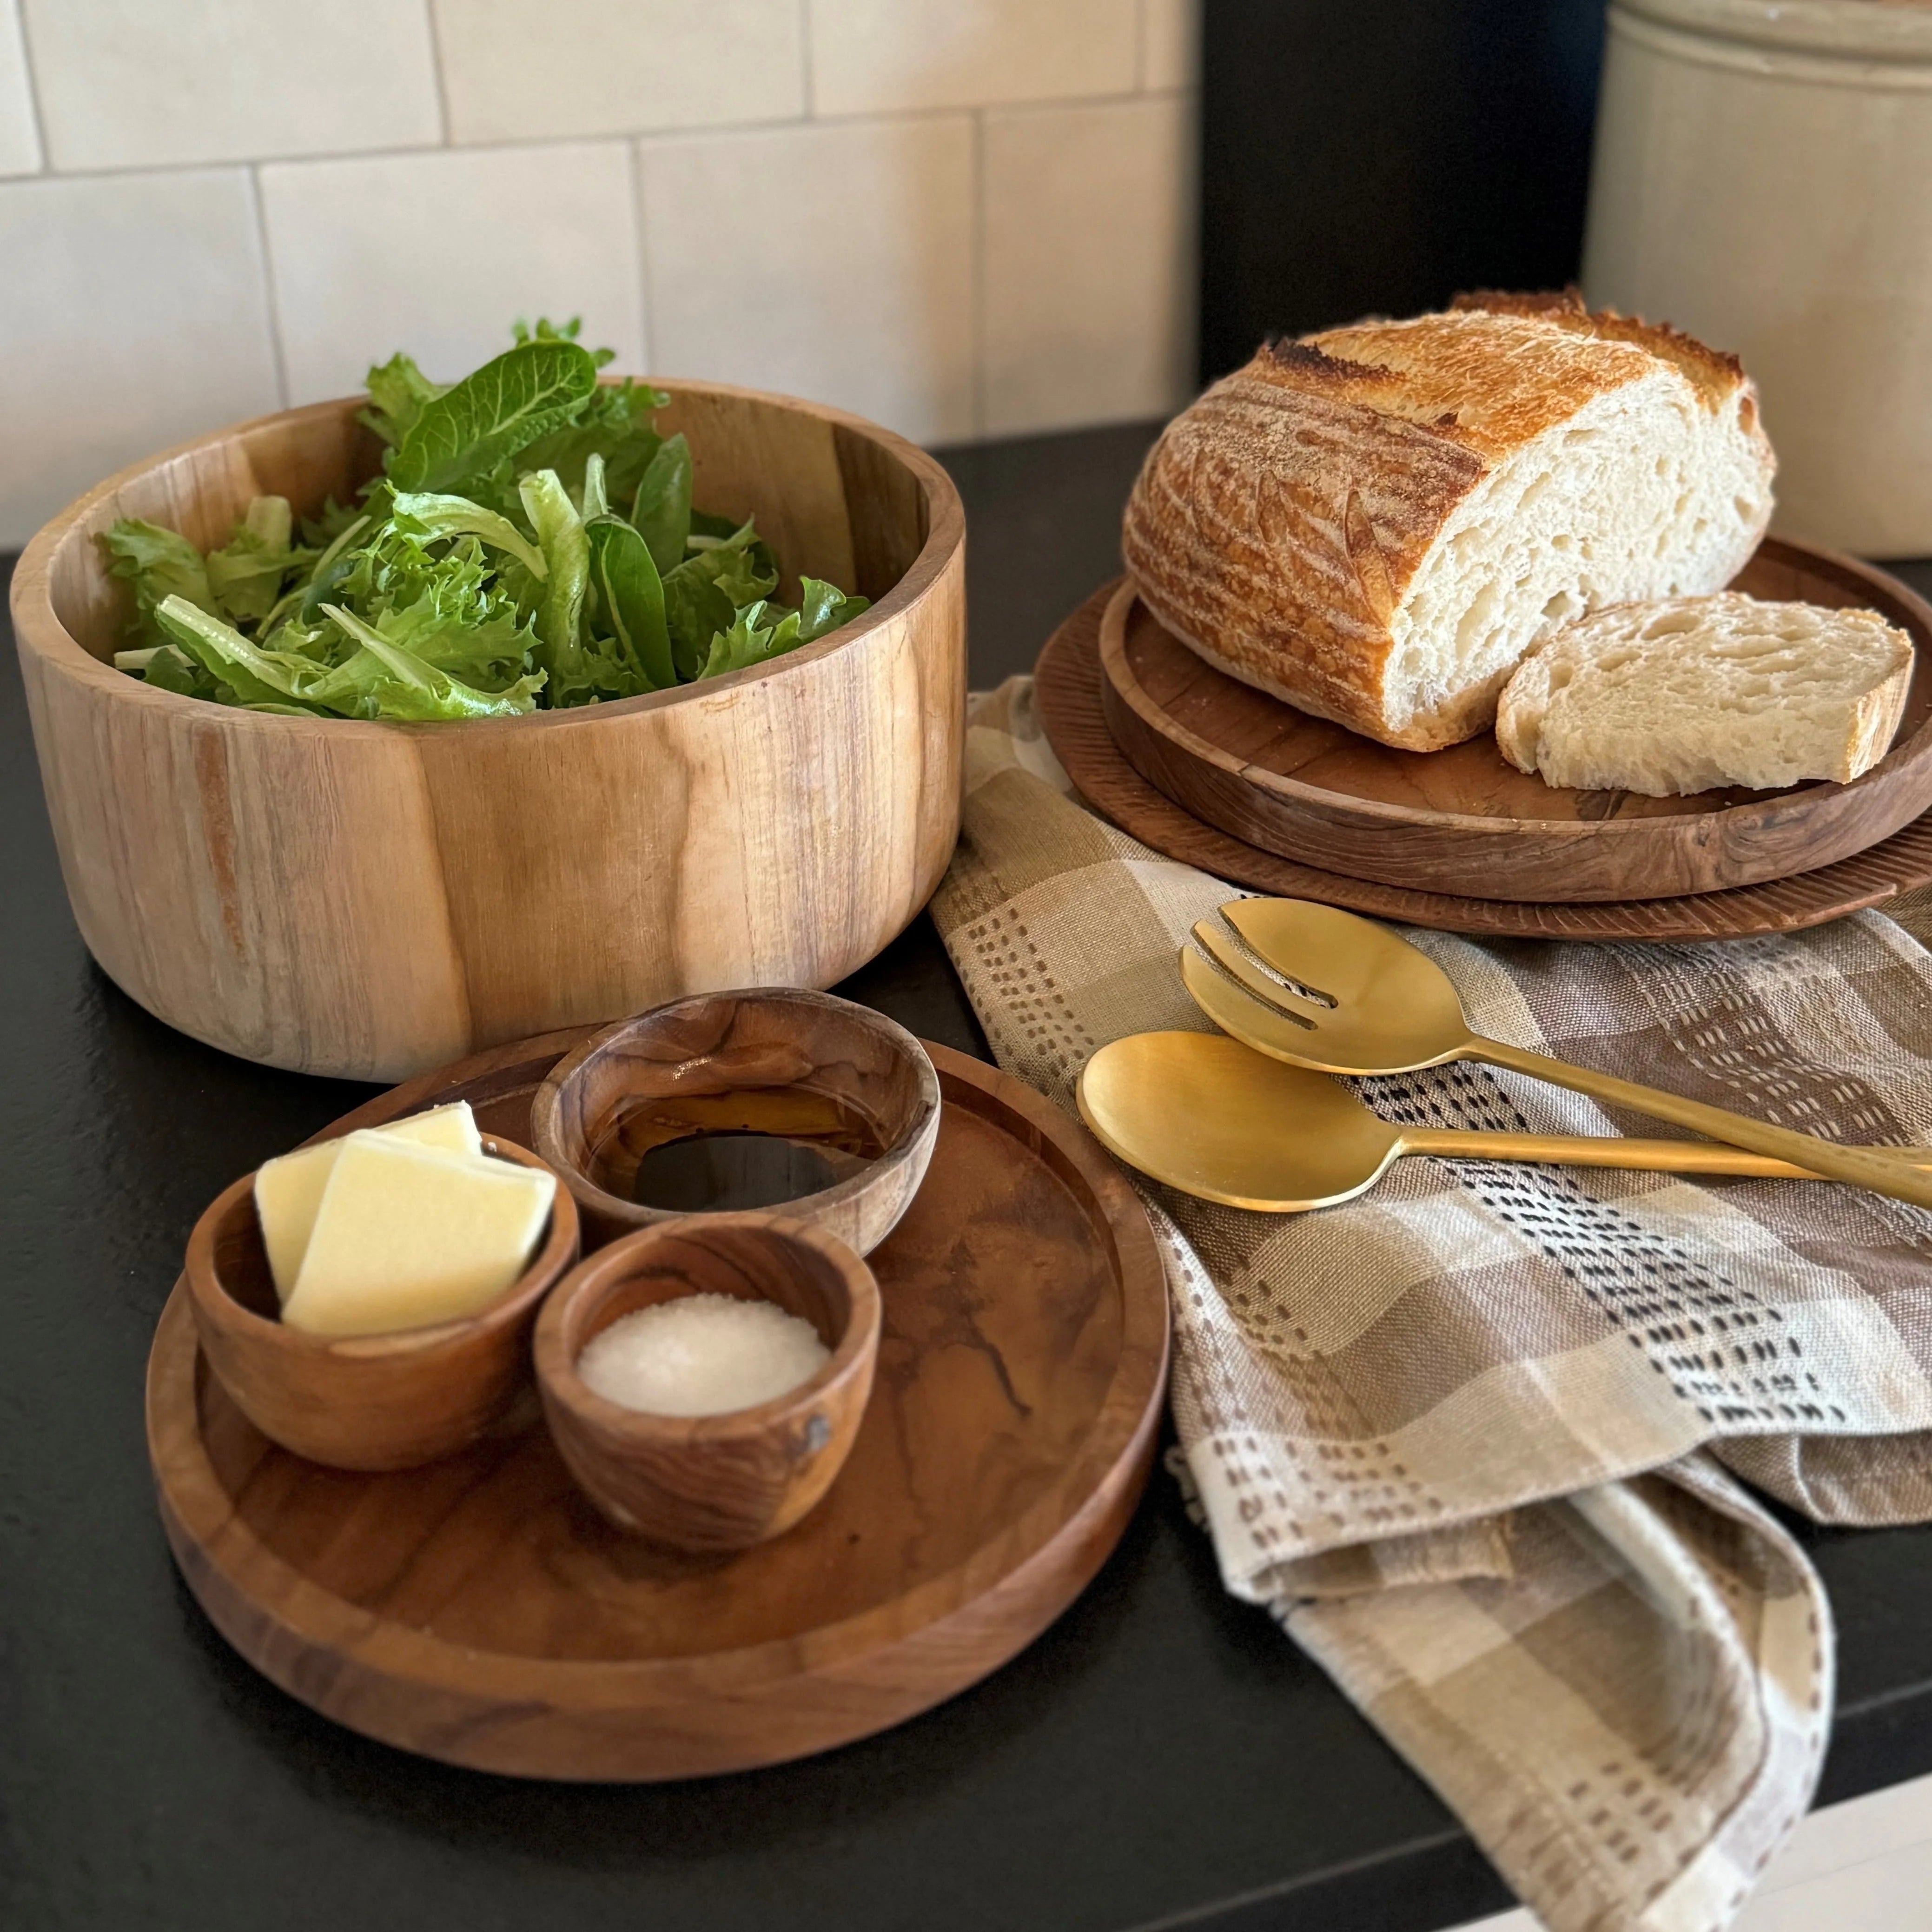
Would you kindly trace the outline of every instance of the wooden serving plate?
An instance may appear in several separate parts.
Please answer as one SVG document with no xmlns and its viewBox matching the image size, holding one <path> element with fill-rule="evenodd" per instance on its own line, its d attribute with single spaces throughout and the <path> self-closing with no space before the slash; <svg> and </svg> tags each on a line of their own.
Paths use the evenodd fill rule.
<svg viewBox="0 0 1932 1932">
<path fill-rule="evenodd" d="M 1625 902 L 1535 903 L 1407 890 L 1318 869 L 1251 845 L 1193 816 L 1142 777 L 1111 736 L 1102 709 L 1099 646 L 1102 614 L 1117 587 L 1110 584 L 1094 594 L 1058 628 L 1042 651 L 1036 668 L 1035 698 L 1049 744 L 1080 793 L 1094 808 L 1148 847 L 1221 879 L 1256 890 L 1332 904 L 1373 916 L 1468 934 L 1584 940 L 1712 940 L 1797 931 L 1886 902 L 1902 892 L 1932 883 L 1932 813 L 1851 859 L 1788 878 L 1716 893 Z"/>
<path fill-rule="evenodd" d="M 871 1258 L 884 1304 L 874 1390 L 849 1461 L 824 1502 L 788 1534 L 734 1556 L 684 1556 L 623 1537 L 576 1490 L 543 1427 L 527 1425 L 427 1468 L 380 1476 L 324 1469 L 275 1448 L 247 1422 L 206 1372 L 180 1285 L 158 1324 L 147 1378 L 147 1433 L 165 1530 L 188 1585 L 225 1637 L 282 1688 L 339 1722 L 389 1744 L 475 1768 L 569 1780 L 653 1780 L 724 1772 L 817 1752 L 895 1724 L 975 1682 L 1028 1643 L 1075 1598 L 1112 1550 L 1145 1483 L 1165 1383 L 1169 1328 L 1162 1268 L 1148 1221 L 1131 1188 L 1086 1131 L 1010 1076 L 934 1046 L 944 1110 L 929 1175 L 903 1221 Z M 327 1131 L 342 1132 L 458 1096 L 470 1099 L 486 1132 L 520 1137 L 536 1084 L 590 1030 L 561 1031 L 479 1055 L 380 1096 Z"/>
<path fill-rule="evenodd" d="M 1878 765 L 1849 785 L 1816 783 L 1767 794 L 1736 788 L 1676 798 L 1555 788 L 1508 764 L 1490 734 L 1432 754 L 1399 751 L 1304 712 L 1214 668 L 1171 634 L 1124 584 L 1102 614 L 1100 645 L 1102 704 L 1111 734 L 1136 771 L 1192 816 L 1250 845 L 1322 870 L 1415 890 L 1535 902 L 1628 901 L 1724 891 L 1830 866 L 1886 838 L 1932 806 L 1932 608 L 1898 581 L 1850 557 L 1774 538 L 1766 541 L 1731 586 L 1764 599 L 1872 608 L 1911 637 L 1918 656 L 1913 682 L 1894 747 Z"/>
</svg>

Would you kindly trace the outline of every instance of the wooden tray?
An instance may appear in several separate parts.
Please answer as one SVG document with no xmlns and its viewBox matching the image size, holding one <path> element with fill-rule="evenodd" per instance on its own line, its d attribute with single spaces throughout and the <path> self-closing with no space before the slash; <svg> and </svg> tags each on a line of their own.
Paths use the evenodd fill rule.
<svg viewBox="0 0 1932 1932">
<path fill-rule="evenodd" d="M 1621 902 L 1535 904 L 1409 890 L 1329 872 L 1261 850 L 1193 817 L 1140 776 L 1113 741 L 1102 709 L 1099 646 L 1102 614 L 1116 586 L 1096 591 L 1050 638 L 1036 666 L 1036 701 L 1050 744 L 1080 792 L 1095 808 L 1151 848 L 1230 882 L 1264 892 L 1310 899 L 1396 921 L 1472 934 L 1574 940 L 1709 940 L 1796 931 L 1873 906 L 1932 881 L 1932 814 L 1852 859 L 1784 880 L 1718 893 Z"/>
<path fill-rule="evenodd" d="M 505 1773 L 586 1780 L 676 1778 L 766 1764 L 825 1749 L 896 1723 L 979 1680 L 1034 1639 L 1079 1592 L 1112 1549 L 1143 1487 L 1154 1448 L 1168 1357 L 1168 1309 L 1161 1263 L 1147 1217 L 1126 1180 L 1084 1130 L 1015 1079 L 934 1046 L 945 1106 L 933 1164 L 905 1220 L 870 1258 L 884 1295 L 884 1330 L 874 1392 L 850 1461 L 824 1503 L 787 1536 L 733 1558 L 680 1556 L 617 1535 L 576 1491 L 540 1424 L 417 1472 L 370 1477 L 324 1469 L 274 1448 L 245 1421 L 206 1371 L 181 1285 L 160 1321 L 148 1373 L 147 1431 L 164 1527 L 188 1583 L 223 1634 L 256 1666 L 302 1702 L 369 1736 L 449 1762 Z M 555 1033 L 473 1058 L 380 1096 L 328 1131 L 371 1124 L 439 1101 L 469 1097 L 484 1130 L 521 1140 L 534 1087 L 589 1029 Z"/>
<path fill-rule="evenodd" d="M 1490 734 L 1433 754 L 1398 751 L 1306 713 L 1215 669 L 1168 632 L 1124 584 L 1102 615 L 1100 645 L 1102 705 L 1112 736 L 1136 772 L 1194 817 L 1256 848 L 1329 872 L 1418 890 L 1542 902 L 1622 901 L 1724 891 L 1816 869 L 1868 849 L 1932 808 L 1932 608 L 1900 583 L 1852 559 L 1792 542 L 1767 538 L 1732 586 L 1764 598 L 1874 608 L 1912 638 L 1918 656 L 1912 687 L 1894 746 L 1880 764 L 1850 784 L 1812 784 L 1772 793 L 1735 788 L 1677 798 L 1555 788 L 1508 764 Z"/>
</svg>

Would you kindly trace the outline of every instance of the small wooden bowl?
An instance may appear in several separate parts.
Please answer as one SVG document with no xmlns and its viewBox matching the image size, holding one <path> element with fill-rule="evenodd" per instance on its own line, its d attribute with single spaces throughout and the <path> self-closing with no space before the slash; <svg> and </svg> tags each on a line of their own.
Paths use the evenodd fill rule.
<svg viewBox="0 0 1932 1932">
<path fill-rule="evenodd" d="M 776 1537 L 800 1520 L 826 1493 L 850 1451 L 872 1384 L 882 1323 L 878 1287 L 866 1262 L 823 1226 L 763 1212 L 687 1216 L 657 1224 L 616 1241 L 574 1270 L 548 1299 L 538 1322 L 534 1350 L 538 1382 L 551 1433 L 569 1469 L 598 1510 L 617 1527 L 688 1551 L 717 1552 L 742 1549 Z M 586 1342 L 622 1315 L 700 1292 L 770 1301 L 811 1322 L 833 1353 L 821 1370 L 790 1392 L 758 1406 L 716 1415 L 673 1418 L 630 1409 L 592 1393 L 574 1366 Z"/>
<path fill-rule="evenodd" d="M 385 1471 L 413 1467 L 463 1449 L 504 1418 L 530 1379 L 529 1336 L 540 1301 L 578 1258 L 580 1225 L 568 1187 L 559 1184 L 545 1238 L 522 1277 L 476 1316 L 424 1328 L 364 1337 L 324 1337 L 283 1324 L 253 1198 L 253 1174 L 232 1184 L 205 1212 L 190 1236 L 184 1271 L 200 1342 L 211 1371 L 254 1426 L 280 1446 L 316 1462 L 351 1470 Z M 509 1142 L 484 1136 L 486 1152 L 530 1168 L 545 1166 L 535 1155 Z"/>
<path fill-rule="evenodd" d="M 942 1111 L 938 1081 L 926 1052 L 910 1032 L 873 1010 L 824 993 L 782 988 L 720 992 L 690 997 L 607 1027 L 557 1064 L 532 1098 L 530 1130 L 534 1147 L 575 1195 L 589 1247 L 682 1216 L 681 1211 L 642 1204 L 613 1190 L 652 1148 L 703 1131 L 750 1130 L 808 1141 L 851 1169 L 832 1186 L 771 1207 L 770 1211 L 824 1228 L 862 1256 L 878 1246 L 900 1220 L 925 1177 Z"/>
</svg>

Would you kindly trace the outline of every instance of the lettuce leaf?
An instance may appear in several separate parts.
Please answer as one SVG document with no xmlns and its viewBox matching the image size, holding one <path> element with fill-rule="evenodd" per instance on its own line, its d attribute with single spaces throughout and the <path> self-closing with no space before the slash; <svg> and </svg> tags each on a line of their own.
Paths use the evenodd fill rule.
<svg viewBox="0 0 1932 1932">
<path fill-rule="evenodd" d="M 388 478 L 399 492 L 447 492 L 575 418 L 596 390 L 596 362 L 587 351 L 571 341 L 547 337 L 522 342 L 424 404 L 388 458 Z"/>
<path fill-rule="evenodd" d="M 110 574 L 133 584 L 136 611 L 127 633 L 152 644 L 167 641 L 165 632 L 155 624 L 154 614 L 159 604 L 172 596 L 212 612 L 214 601 L 202 555 L 185 537 L 140 519 L 121 519 L 98 538 L 108 557 Z"/>
<path fill-rule="evenodd" d="M 458 494 L 397 492 L 394 497 L 394 517 L 404 530 L 436 538 L 470 534 L 514 556 L 540 581 L 548 569 L 541 550 L 524 536 L 507 518 Z"/>
<path fill-rule="evenodd" d="M 687 440 L 681 432 L 664 441 L 652 455 L 637 486 L 630 520 L 644 538 L 660 574 L 670 572 L 684 560 L 692 524 L 693 466 Z"/>
<path fill-rule="evenodd" d="M 444 392 L 444 386 L 428 381 L 411 358 L 399 351 L 386 364 L 370 368 L 365 380 L 372 406 L 359 412 L 357 419 L 392 447 L 401 443 L 425 406 Z"/>
<path fill-rule="evenodd" d="M 280 600 L 284 583 L 292 573 L 305 569 L 316 560 L 310 551 L 292 548 L 293 519 L 287 499 L 278 496 L 256 496 L 226 544 L 208 553 L 204 565 L 218 613 L 234 624 L 260 624 Z"/>
<path fill-rule="evenodd" d="M 178 596 L 170 596 L 156 608 L 155 617 L 170 644 L 234 695 L 222 700 L 245 704 L 301 702 L 304 684 L 314 682 L 318 667 L 306 660 L 259 648 L 224 620 Z"/>
<path fill-rule="evenodd" d="M 328 605 L 325 610 L 362 649 L 358 656 L 316 683 L 308 694 L 312 700 L 346 710 L 345 699 L 355 707 L 350 715 L 424 722 L 522 715 L 534 709 L 536 694 L 544 683 L 542 672 L 522 678 L 501 692 L 484 692 L 440 670 L 338 605 Z"/>
<path fill-rule="evenodd" d="M 586 526 L 591 547 L 591 580 L 597 621 L 634 671 L 638 691 L 668 688 L 677 681 L 665 613 L 664 594 L 658 570 L 644 538 L 632 526 L 615 517 L 604 516 Z"/>
</svg>

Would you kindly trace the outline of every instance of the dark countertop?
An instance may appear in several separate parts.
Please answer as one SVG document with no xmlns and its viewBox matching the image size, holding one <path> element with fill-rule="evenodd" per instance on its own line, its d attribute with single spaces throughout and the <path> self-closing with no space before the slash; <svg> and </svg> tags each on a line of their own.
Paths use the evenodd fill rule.
<svg viewBox="0 0 1932 1932">
<path fill-rule="evenodd" d="M 8 833 L 0 852 L 0 1924 L 24 1931 L 157 1927 L 215 1932 L 484 1932 L 658 1927 L 720 1932 L 1140 1932 L 1181 1924 L 1227 1932 L 1426 1932 L 1506 1907 L 1509 1895 L 1445 1810 L 1265 1616 L 1221 1592 L 1208 1544 L 1160 1472 L 1119 1549 L 1084 1596 L 1034 1646 L 981 1686 L 884 1736 L 796 1766 L 680 1786 L 567 1787 L 463 1773 L 369 1742 L 310 1713 L 244 1666 L 213 1632 L 176 1576 L 152 1504 L 140 1406 L 146 1351 L 193 1219 L 221 1185 L 354 1105 L 370 1089 L 257 1069 L 174 1034 L 134 1006 L 92 967 L 68 915 L 43 809 L 13 652 L 0 658 L 0 774 Z M 969 508 L 974 682 L 1026 668 L 1054 621 L 1113 568 L 1114 518 L 1148 432 L 1130 428 L 950 454 Z M 1932 1528 L 1846 1533 L 1800 1529 L 1828 1583 L 1841 1629 L 1840 1712 L 1823 1796 L 1836 1800 L 1932 1770 Z M 844 988 L 933 1038 L 984 1054 L 984 1043 L 925 920 Z"/>
</svg>

